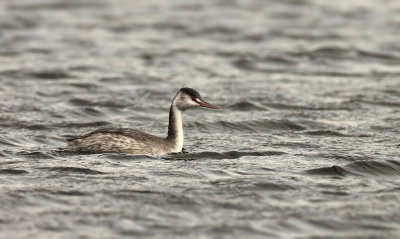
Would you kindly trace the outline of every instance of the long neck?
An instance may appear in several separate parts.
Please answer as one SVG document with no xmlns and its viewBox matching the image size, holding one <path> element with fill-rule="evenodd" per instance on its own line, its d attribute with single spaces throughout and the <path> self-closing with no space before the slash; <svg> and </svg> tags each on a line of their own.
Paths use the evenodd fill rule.
<svg viewBox="0 0 400 239">
<path fill-rule="evenodd" d="M 184 137 L 183 133 L 182 120 L 182 111 L 177 108 L 174 104 L 172 104 L 170 110 L 169 116 L 169 120 L 168 135 L 166 139 L 171 142 L 174 152 L 181 152 L 183 147 L 183 143 Z"/>
</svg>

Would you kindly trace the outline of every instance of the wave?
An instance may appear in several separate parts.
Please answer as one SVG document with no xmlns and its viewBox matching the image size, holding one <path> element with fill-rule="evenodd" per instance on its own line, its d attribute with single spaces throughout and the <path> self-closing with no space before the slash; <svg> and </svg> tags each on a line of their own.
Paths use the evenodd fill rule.
<svg viewBox="0 0 400 239">
<path fill-rule="evenodd" d="M 149 155 L 135 155 L 131 154 L 115 153 L 103 153 L 98 157 L 112 160 L 116 160 L 120 161 L 120 160 L 124 161 L 133 160 L 138 160 L 153 159 L 157 159 L 157 157 Z"/>
<path fill-rule="evenodd" d="M 252 188 L 256 190 L 260 190 L 265 191 L 263 190 L 274 191 L 283 191 L 295 189 L 296 187 L 281 183 L 263 182 L 256 182 L 252 184 Z"/>
<path fill-rule="evenodd" d="M 9 146 L 17 146 L 20 144 L 14 139 L 10 139 L 3 136 L 0 136 L 0 145 Z"/>
<path fill-rule="evenodd" d="M 267 106 L 267 107 L 280 110 L 300 110 L 321 111 L 335 111 L 340 110 L 349 111 L 353 110 L 355 106 L 351 105 L 349 105 L 349 102 L 344 102 L 341 104 L 328 105 L 316 106 L 312 106 L 306 105 L 308 106 L 300 105 L 287 104 L 279 103 L 272 103 L 268 102 L 263 104 Z"/>
<path fill-rule="evenodd" d="M 76 78 L 75 76 L 71 74 L 66 71 L 60 69 L 38 70 L 33 71 L 29 70 L 25 70 L 19 69 L 21 70 L 10 70 L 0 71 L 0 75 L 15 79 L 27 79 L 32 78 L 46 80 L 54 80 L 72 78 Z"/>
<path fill-rule="evenodd" d="M 229 105 L 226 107 L 224 107 L 224 108 L 232 110 L 241 111 L 259 111 L 268 110 L 268 108 L 259 104 L 247 101 L 242 101 Z"/>
<path fill-rule="evenodd" d="M 85 122 L 81 123 L 77 122 L 66 122 L 53 124 L 53 126 L 57 127 L 58 128 L 80 128 L 97 127 L 108 126 L 112 124 L 112 123 L 105 121 L 92 121 L 90 122 Z"/>
<path fill-rule="evenodd" d="M 174 154 L 164 157 L 164 159 L 175 160 L 180 159 L 187 160 L 208 159 L 236 159 L 245 156 L 270 156 L 286 154 L 285 152 L 279 151 L 255 151 L 251 152 L 235 151 L 229 151 L 225 152 L 201 152 L 197 153 L 179 154 Z"/>
<path fill-rule="evenodd" d="M 353 162 L 343 166 L 336 166 L 336 165 L 329 167 L 324 167 L 313 169 L 307 170 L 306 173 L 314 175 L 342 176 L 356 175 L 357 176 L 400 176 L 400 161 L 392 160 L 374 161 L 376 160 L 366 160 L 360 161 Z"/>
<path fill-rule="evenodd" d="M 376 101 L 372 100 L 370 100 L 356 99 L 351 101 L 356 102 L 372 105 L 384 106 L 389 107 L 400 107 L 400 102 L 393 102 L 377 100 Z"/>
<path fill-rule="evenodd" d="M 26 174 L 30 173 L 29 172 L 25 170 L 15 169 L 0 169 L 0 174 L 18 175 Z"/>
<path fill-rule="evenodd" d="M 53 152 L 39 151 L 20 151 L 12 154 L 22 156 L 25 158 L 34 159 L 52 159 L 58 156 L 58 155 Z"/>
<path fill-rule="evenodd" d="M 303 57 L 305 56 L 313 59 L 318 58 L 341 59 L 361 59 L 365 61 L 366 59 L 373 60 L 398 60 L 399 58 L 398 56 L 388 52 L 367 50 L 351 48 L 346 48 L 335 46 L 321 46 L 311 50 L 298 52 L 290 53 L 291 56 L 299 57 Z"/>
<path fill-rule="evenodd" d="M 189 127 L 196 128 L 201 131 L 207 130 L 214 130 L 212 131 L 219 130 L 225 132 L 248 132 L 252 133 L 261 132 L 268 132 L 272 130 L 285 130 L 296 131 L 305 130 L 306 128 L 299 124 L 293 122 L 289 120 L 279 120 L 264 119 L 260 120 L 252 120 L 235 122 L 227 121 L 219 121 L 211 123 L 209 122 L 188 122 Z"/>
<path fill-rule="evenodd" d="M 11 9 L 18 10 L 30 11 L 41 10 L 61 10 L 65 11 L 66 9 L 75 10 L 73 9 L 92 8 L 97 8 L 103 6 L 103 4 L 95 2 L 90 2 L 86 1 L 80 2 L 64 2 L 60 1 L 62 2 L 42 2 L 44 3 L 38 2 L 31 3 L 17 4 L 12 4 L 9 6 Z"/>
<path fill-rule="evenodd" d="M 306 173 L 313 175 L 319 175 L 336 176 L 345 176 L 351 174 L 353 174 L 352 173 L 339 166 L 332 166 L 330 167 L 324 167 L 307 170 L 306 169 Z"/>
<path fill-rule="evenodd" d="M 84 174 L 89 175 L 106 174 L 103 172 L 91 169 L 78 167 L 68 167 L 58 166 L 56 167 L 42 167 L 39 169 L 43 169 L 47 171 L 58 172 L 65 173 L 69 173 Z"/>
<path fill-rule="evenodd" d="M 235 188 L 244 189 L 247 191 L 285 191 L 295 189 L 296 187 L 281 182 L 277 183 L 261 180 L 256 180 L 248 178 L 233 179 L 229 178 L 231 179 L 221 179 L 212 181 L 211 184 L 216 186 L 217 187 L 221 188 L 228 187 L 232 188 L 234 186 Z"/>
<path fill-rule="evenodd" d="M 93 71 L 100 70 L 100 68 L 96 66 L 92 65 L 88 65 L 80 64 L 79 65 L 75 65 L 68 67 L 68 70 L 71 71 L 84 72 L 88 72 Z"/>
<path fill-rule="evenodd" d="M 270 74 L 275 73 L 279 73 L 286 74 L 291 73 L 299 75 L 308 76 L 308 75 L 315 76 L 326 76 L 349 77 L 360 77 L 364 76 L 370 72 L 345 71 L 344 69 L 327 70 L 311 68 L 307 70 L 300 69 L 296 67 L 293 67 L 289 69 L 284 65 L 277 65 L 269 64 L 263 61 L 251 60 L 243 58 L 236 60 L 232 61 L 232 65 L 237 68 L 241 70 Z"/>
<path fill-rule="evenodd" d="M 338 131 L 332 130 L 312 130 L 308 131 L 305 131 L 304 134 L 316 136 L 336 137 L 371 137 L 374 135 L 370 134 L 362 134 L 364 133 L 358 134 L 346 134 Z"/>
<path fill-rule="evenodd" d="M 347 135 L 337 131 L 331 130 L 312 130 L 310 131 L 305 131 L 304 134 L 318 136 L 326 136 L 328 137 L 332 136 L 343 137 L 349 137 L 352 135 Z"/>
<path fill-rule="evenodd" d="M 385 160 L 381 161 L 369 160 L 365 160 L 363 161 L 357 161 L 349 164 L 345 166 L 346 169 L 351 171 L 351 172 L 366 176 L 371 175 L 389 176 L 398 175 L 400 176 L 400 161 L 394 160 Z"/>
<path fill-rule="evenodd" d="M 81 106 L 98 106 L 114 108 L 125 108 L 129 106 L 131 104 L 122 99 L 112 99 L 96 100 L 92 100 L 77 98 L 73 98 L 68 101 L 71 105 L 83 107 Z"/>
</svg>

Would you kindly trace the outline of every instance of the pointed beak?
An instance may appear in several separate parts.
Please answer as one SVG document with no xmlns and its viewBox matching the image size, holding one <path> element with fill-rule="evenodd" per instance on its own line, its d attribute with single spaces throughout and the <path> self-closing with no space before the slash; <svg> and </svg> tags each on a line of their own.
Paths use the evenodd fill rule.
<svg viewBox="0 0 400 239">
<path fill-rule="evenodd" d="M 208 103 L 202 100 L 197 101 L 197 103 L 202 107 L 214 109 L 220 109 L 219 107 Z"/>
</svg>

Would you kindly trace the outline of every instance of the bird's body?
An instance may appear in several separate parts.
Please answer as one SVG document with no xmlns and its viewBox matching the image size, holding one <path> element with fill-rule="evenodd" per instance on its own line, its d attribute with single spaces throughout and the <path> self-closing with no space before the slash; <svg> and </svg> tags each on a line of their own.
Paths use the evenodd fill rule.
<svg viewBox="0 0 400 239">
<path fill-rule="evenodd" d="M 106 128 L 97 130 L 81 137 L 73 140 L 68 145 L 75 150 L 93 152 L 114 152 L 132 154 L 161 155 L 174 151 L 173 149 L 174 143 L 169 141 L 164 138 L 159 137 L 128 128 Z"/>
<path fill-rule="evenodd" d="M 189 108 L 202 107 L 218 109 L 218 107 L 212 105 L 202 100 L 198 92 L 189 88 L 182 88 L 177 93 L 171 105 L 169 116 L 168 136 L 165 138 L 156 136 L 138 131 L 133 129 L 123 128 L 110 128 L 100 129 L 80 137 L 74 139 L 69 142 L 69 147 L 74 150 L 90 152 L 96 153 L 111 152 L 132 154 L 163 155 L 169 153 L 177 153 L 182 151 L 183 143 L 182 112 Z"/>
</svg>

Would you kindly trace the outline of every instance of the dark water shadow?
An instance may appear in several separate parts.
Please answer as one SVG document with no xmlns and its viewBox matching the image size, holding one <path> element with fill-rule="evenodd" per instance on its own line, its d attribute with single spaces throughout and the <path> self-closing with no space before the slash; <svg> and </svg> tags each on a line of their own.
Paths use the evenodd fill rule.
<svg viewBox="0 0 400 239">
<path fill-rule="evenodd" d="M 308 174 L 313 175 L 332 176 L 341 176 L 356 175 L 351 172 L 347 170 L 342 167 L 334 165 L 335 166 L 317 168 L 304 171 Z"/>
<path fill-rule="evenodd" d="M 269 108 L 260 104 L 248 101 L 240 101 L 235 103 L 234 103 L 224 107 L 226 109 L 238 111 L 267 111 L 268 109 Z"/>
<path fill-rule="evenodd" d="M 77 174 L 94 175 L 103 174 L 107 174 L 105 173 L 100 171 L 87 168 L 77 167 L 69 167 L 61 166 L 57 166 L 55 167 L 41 167 L 37 169 L 40 169 L 45 170 L 50 172 L 54 172 L 72 174 L 70 173 Z"/>
<path fill-rule="evenodd" d="M 365 177 L 374 176 L 400 176 L 400 161 L 394 160 L 384 160 L 380 161 L 372 160 L 363 160 L 361 161 L 356 161 L 343 166 L 338 166 L 336 165 L 328 167 L 324 167 L 307 170 L 304 172 L 311 175 L 334 176 L 361 176 Z"/>
<path fill-rule="evenodd" d="M 270 132 L 271 130 L 284 131 L 299 131 L 307 129 L 303 125 L 287 120 L 259 119 L 261 120 L 251 120 L 231 122 L 231 121 L 204 122 L 188 122 L 188 127 L 195 128 L 201 131 L 211 131 L 215 132 L 215 131 L 227 133 L 225 132 L 244 132 L 249 133 Z"/>
<path fill-rule="evenodd" d="M 151 160 L 160 159 L 159 157 L 148 155 L 133 154 L 115 153 L 104 153 L 99 155 L 99 158 L 104 159 L 114 160 L 121 161 L 127 161 L 144 160 Z"/>
<path fill-rule="evenodd" d="M 25 170 L 15 169 L 0 169 L 0 175 L 20 175 L 29 174 L 29 172 Z"/>
<path fill-rule="evenodd" d="M 33 70 L 12 70 L 2 71 L 1 70 L 0 75 L 15 79 L 22 79 L 31 78 L 41 80 L 52 80 L 71 79 L 76 77 L 64 70 L 60 69 L 37 70 L 31 71 Z"/>
<path fill-rule="evenodd" d="M 224 152 L 206 152 L 192 153 L 182 154 L 168 155 L 161 158 L 168 160 L 191 160 L 210 159 L 214 159 L 218 160 L 223 159 L 236 159 L 245 156 L 274 156 L 279 155 L 286 154 L 285 152 L 277 151 L 256 151 L 252 152 L 232 151 L 228 151 Z"/>
<path fill-rule="evenodd" d="M 365 160 L 363 161 L 357 161 L 344 166 L 346 169 L 354 173 L 359 174 L 365 176 L 373 175 L 380 176 L 400 176 L 400 161 L 396 160 L 384 160 L 380 161 L 372 160 Z"/>
</svg>

